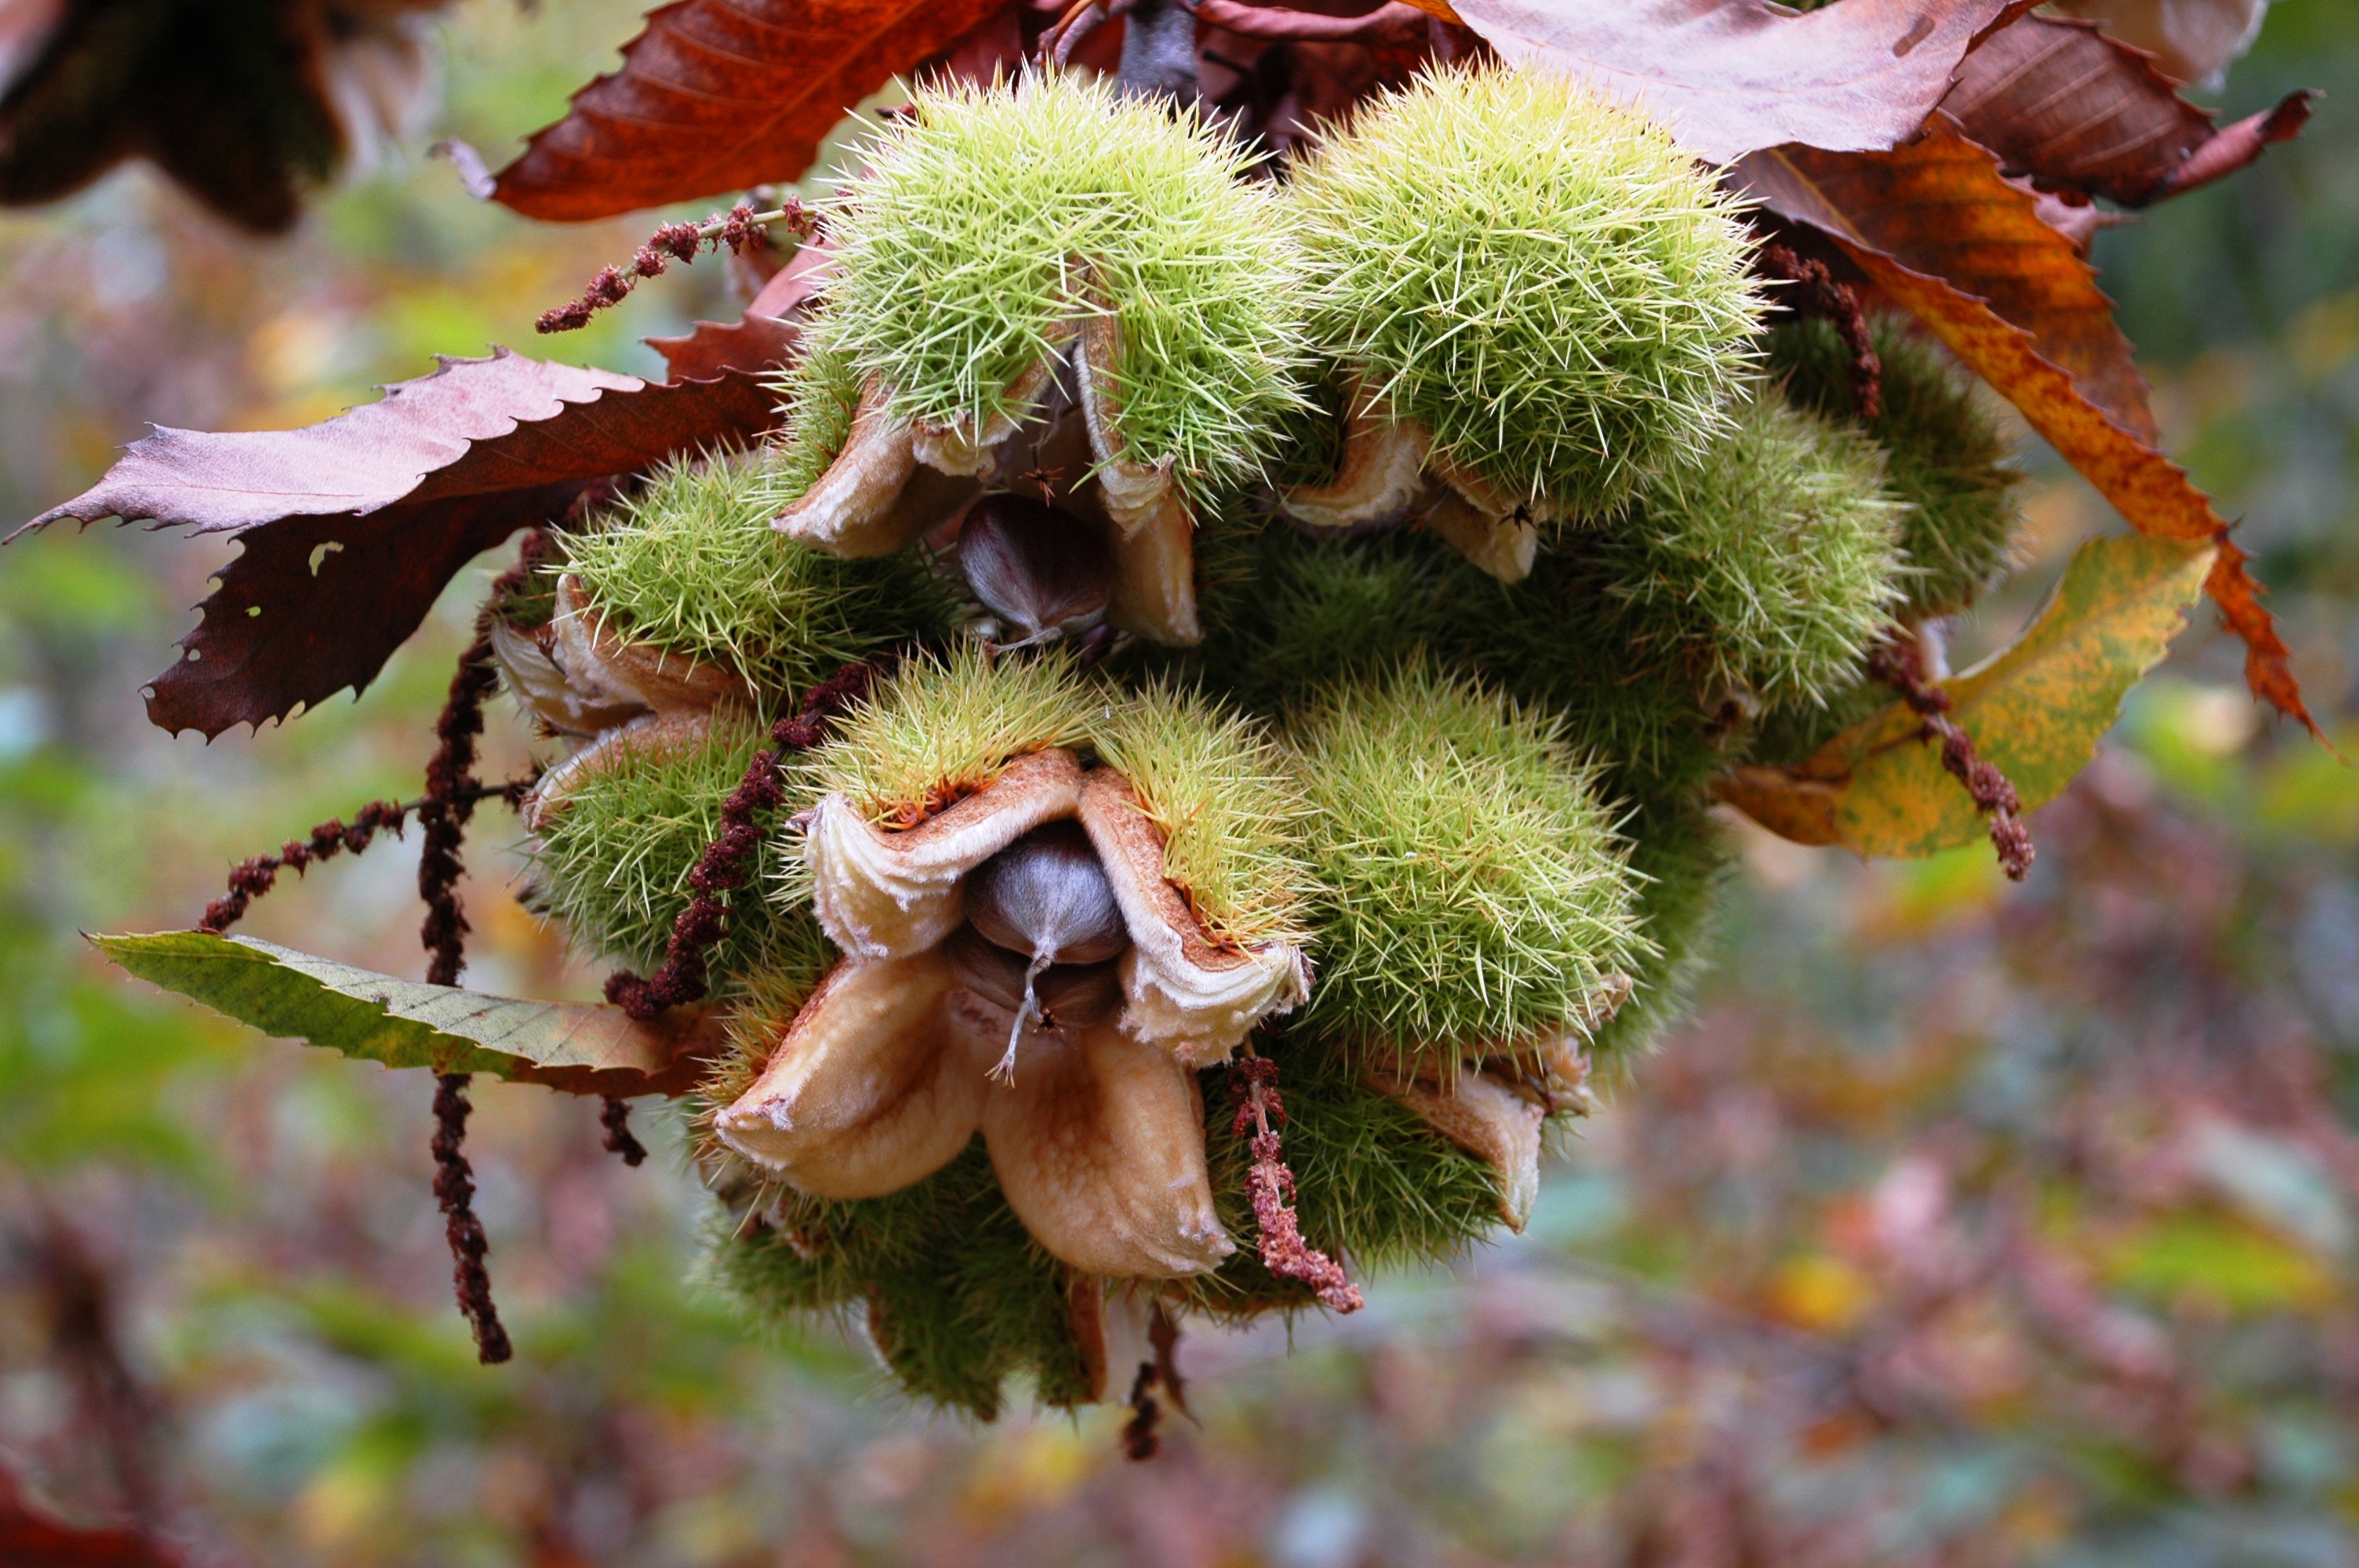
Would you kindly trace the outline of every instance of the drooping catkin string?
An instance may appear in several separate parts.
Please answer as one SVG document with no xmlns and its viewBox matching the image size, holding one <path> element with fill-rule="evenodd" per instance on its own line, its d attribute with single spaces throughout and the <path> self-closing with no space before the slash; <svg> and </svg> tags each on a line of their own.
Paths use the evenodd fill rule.
<svg viewBox="0 0 2359 1568">
<path fill-rule="evenodd" d="M 709 957 L 726 933 L 729 894 L 751 880 L 762 836 L 759 816 L 776 809 L 784 798 L 783 756 L 818 745 L 833 718 L 865 694 L 877 671 L 871 664 L 851 664 L 809 692 L 799 714 L 778 719 L 769 733 L 775 748 L 758 752 L 723 806 L 722 829 L 703 851 L 690 874 L 691 900 L 675 921 L 663 962 L 649 978 L 617 970 L 605 982 L 604 996 L 636 1020 L 650 1020 L 670 1007 L 702 999 L 709 991 Z"/>
<path fill-rule="evenodd" d="M 1778 295 L 1777 302 L 1802 317 L 1827 319 L 1844 343 L 1852 358 L 1852 386 L 1856 416 L 1866 422 L 1881 417 L 1881 364 L 1857 290 L 1835 279 L 1824 262 L 1804 258 L 1787 245 L 1770 243 L 1756 253 L 1761 271 L 1793 286 Z"/>
<path fill-rule="evenodd" d="M 1272 1059 L 1247 1053 L 1232 1064 L 1230 1084 L 1235 1105 L 1233 1132 L 1242 1138 L 1250 1130 L 1253 1162 L 1247 1173 L 1247 1190 L 1256 1216 L 1259 1258 L 1274 1276 L 1310 1284 L 1321 1303 L 1343 1314 L 1358 1310 L 1365 1303 L 1338 1262 L 1304 1242 L 1294 1206 L 1295 1178 L 1283 1158 L 1278 1130 L 1284 1127 L 1287 1114 L 1276 1085 L 1278 1065 Z"/>
<path fill-rule="evenodd" d="M 572 330 L 586 327 L 597 310 L 620 303 L 642 279 L 662 275 L 674 259 L 690 264 L 706 244 L 735 254 L 750 243 L 766 239 L 768 226 L 782 225 L 804 240 L 817 233 L 818 217 L 792 197 L 777 209 L 759 212 L 743 201 L 728 212 L 700 223 L 684 222 L 661 225 L 636 253 L 627 271 L 608 265 L 592 276 L 582 297 L 539 316 L 535 329 L 543 335 Z"/>
<path fill-rule="evenodd" d="M 1149 1305 L 1147 1329 L 1153 1358 L 1140 1362 L 1125 1404 L 1133 1412 L 1120 1432 L 1121 1444 L 1126 1460 L 1142 1463 L 1156 1457 L 1161 1449 L 1161 1403 L 1154 1397 L 1158 1390 L 1182 1415 L 1192 1417 L 1186 1400 L 1185 1381 L 1177 1366 L 1176 1353 L 1180 1332 L 1176 1323 L 1160 1301 Z"/>
<path fill-rule="evenodd" d="M 516 562 L 498 579 L 477 618 L 473 638 L 461 656 L 435 728 L 437 748 L 427 768 L 426 797 L 418 811 L 423 839 L 417 883 L 427 912 L 419 934 L 429 957 L 428 981 L 454 987 L 464 966 L 464 943 L 469 928 L 457 895 L 464 834 L 475 803 L 472 793 L 484 701 L 498 684 L 492 633 L 499 605 L 540 567 L 551 546 L 544 529 L 527 531 Z M 483 1364 L 505 1363 L 513 1355 L 510 1340 L 499 1319 L 485 1263 L 489 1240 L 471 1205 L 475 1184 L 462 1144 L 471 1106 L 466 1095 L 469 1074 L 438 1074 L 434 1103 L 436 1130 L 431 1147 L 437 1171 L 433 1189 L 446 1223 L 457 1305 L 472 1329 Z"/>
<path fill-rule="evenodd" d="M 2006 875 L 2014 881 L 2025 881 L 2037 856 L 2027 827 L 2019 820 L 2022 807 L 2017 790 L 1996 765 L 1977 756 L 1972 738 L 1948 715 L 1951 705 L 1948 693 L 1926 679 L 1921 653 L 1913 640 L 1895 638 L 1879 644 L 1870 654 L 1868 670 L 1875 678 L 1895 688 L 1910 708 L 1922 717 L 1924 738 L 1939 742 L 1942 763 L 1965 787 L 1979 811 L 1989 817 L 1988 833 Z"/>
</svg>

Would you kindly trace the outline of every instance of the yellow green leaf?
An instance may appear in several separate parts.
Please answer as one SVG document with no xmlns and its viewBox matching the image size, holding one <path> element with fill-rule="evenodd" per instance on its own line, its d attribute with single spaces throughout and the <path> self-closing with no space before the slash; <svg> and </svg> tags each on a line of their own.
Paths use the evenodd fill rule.
<svg viewBox="0 0 2359 1568">
<path fill-rule="evenodd" d="M 125 970 L 276 1037 L 292 1038 L 393 1067 L 428 1067 L 439 1073 L 482 1073 L 582 1093 L 630 1095 L 680 1092 L 692 1084 L 716 1033 L 711 1020 L 689 1009 L 644 1024 L 613 1006 L 510 999 L 390 977 L 250 938 L 187 931 L 89 938 Z"/>
<path fill-rule="evenodd" d="M 1954 719 L 2014 784 L 2027 813 L 2055 797 L 2078 775 L 2118 716 L 2123 696 L 2162 655 L 2202 588 L 2217 546 L 2146 535 L 2095 539 L 2082 546 L 2038 615 L 2012 644 L 1945 683 Z M 1986 828 L 1963 786 L 1943 770 L 1937 747 L 1922 739 L 1921 721 L 1898 701 L 1839 735 L 1796 768 L 1740 767 L 1721 783 L 1721 796 L 1775 832 L 1801 843 L 1845 845 L 1864 855 L 1919 859 L 1979 839 Z"/>
</svg>

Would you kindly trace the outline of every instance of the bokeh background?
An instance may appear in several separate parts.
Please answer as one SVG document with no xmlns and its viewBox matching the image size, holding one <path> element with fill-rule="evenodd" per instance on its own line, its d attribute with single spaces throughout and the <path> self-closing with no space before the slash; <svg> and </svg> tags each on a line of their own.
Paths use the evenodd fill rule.
<svg viewBox="0 0 2359 1568">
<path fill-rule="evenodd" d="M 452 1306 L 428 1159 L 429 1080 L 252 1036 L 109 972 L 76 933 L 190 925 L 233 860 L 372 798 L 416 795 L 435 708 L 493 560 L 455 584 L 428 627 L 362 699 L 210 745 L 148 728 L 138 698 L 230 546 L 110 528 L 18 541 L 0 559 L 0 1465 L 75 1519 L 147 1518 L 203 1564 L 824 1565 L 887 1563 L 1352 1568 L 1372 1564 L 2318 1567 L 2359 1562 L 2359 776 L 2242 695 L 2237 649 L 2200 614 L 2079 785 L 2035 818 L 2038 869 L 2010 890 L 1981 847 L 1919 864 L 1865 864 L 1751 835 L 1717 977 L 1701 1006 L 1552 1167 L 1532 1231 L 1444 1273 L 1375 1278 L 1357 1317 L 1183 1343 L 1192 1409 L 1150 1465 L 1123 1462 L 1114 1411 L 962 1426 L 902 1408 L 853 1337 L 751 1340 L 685 1277 L 705 1204 L 660 1113 L 638 1114 L 656 1157 L 632 1171 L 600 1151 L 594 1102 L 480 1082 L 472 1144 L 515 1363 L 484 1369 Z M 414 125 L 277 243 L 233 238 L 145 171 L 125 171 L 61 208 L 0 220 L 0 518 L 17 521 L 84 487 L 145 421 L 216 428 L 300 425 L 489 342 L 652 373 L 640 336 L 735 310 L 721 265 L 679 270 L 575 338 L 533 343 L 530 320 L 638 241 L 644 223 L 548 229 L 472 201 L 426 144 L 457 135 L 498 162 L 636 28 L 637 0 L 462 0 L 441 19 L 440 79 Z M 2102 235 L 2098 259 L 2156 383 L 2172 444 L 2256 550 L 2315 710 L 2359 753 L 2359 0 L 2282 0 L 2216 100 L 2240 115 L 2299 85 L 2329 93 L 2308 134 L 2246 173 Z M 397 973 L 418 975 L 413 837 L 282 887 L 245 928 Z M 592 995 L 595 979 L 516 906 L 513 821 L 484 813 L 469 884 L 473 984 L 516 993 Z M 2079 539 L 2119 525 L 2088 490 L 2033 448 L 2037 563 L 1963 637 L 2003 641 Z M 523 762 L 521 727 L 495 721 L 491 777 Z"/>
</svg>

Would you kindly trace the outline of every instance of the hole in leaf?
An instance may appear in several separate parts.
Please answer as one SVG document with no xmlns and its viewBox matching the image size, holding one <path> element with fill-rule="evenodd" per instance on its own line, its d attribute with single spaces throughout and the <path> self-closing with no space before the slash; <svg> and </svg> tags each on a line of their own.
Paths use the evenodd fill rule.
<svg viewBox="0 0 2359 1568">
<path fill-rule="evenodd" d="M 344 546 L 341 542 L 328 541 L 314 547 L 308 558 L 310 574 L 317 577 L 325 559 L 330 553 L 342 550 Z"/>
</svg>

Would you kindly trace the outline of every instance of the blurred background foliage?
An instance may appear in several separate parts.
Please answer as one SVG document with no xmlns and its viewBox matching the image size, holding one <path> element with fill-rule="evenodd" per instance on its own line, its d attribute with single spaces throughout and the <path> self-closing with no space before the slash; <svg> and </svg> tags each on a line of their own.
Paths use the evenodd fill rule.
<svg viewBox="0 0 2359 1568">
<path fill-rule="evenodd" d="M 2359 776 L 2244 697 L 2234 643 L 2198 624 L 2072 792 L 2034 819 L 2039 867 L 2012 892 L 1980 847 L 1923 863 L 1865 865 L 1756 836 L 1707 1000 L 1552 1168 L 1533 1231 L 1446 1274 L 1378 1279 L 1360 1316 L 1184 1343 L 1193 1409 L 1151 1465 L 1120 1461 L 1114 1411 L 963 1427 L 902 1410 L 849 1336 L 752 1342 L 683 1276 L 705 1205 L 660 1114 L 638 1117 L 658 1156 L 635 1172 L 599 1151 L 594 1104 L 483 1083 L 472 1141 L 516 1363 L 474 1365 L 429 1189 L 429 1081 L 251 1037 L 109 973 L 75 933 L 188 925 L 234 860 L 375 797 L 415 795 L 435 708 L 490 565 L 468 577 L 364 699 L 211 746 L 150 730 L 137 697 L 230 546 L 108 529 L 17 542 L 0 565 L 0 1462 L 69 1516 L 158 1519 L 196 1563 L 648 1565 L 925 1563 L 1863 1565 L 2343 1565 L 2359 1553 Z M 641 224 L 541 229 L 471 201 L 419 140 L 387 149 L 279 243 L 233 239 L 144 171 L 121 173 L 60 210 L 0 220 L 0 511 L 19 519 L 82 487 L 145 422 L 220 428 L 303 424 L 488 341 L 646 373 L 658 368 L 637 337 L 736 309 L 719 264 L 678 272 L 575 337 L 533 342 L 529 321 L 637 241 Z M 2174 446 L 2256 552 L 2316 710 L 2359 752 L 2359 0 L 2281 0 L 2221 98 L 2234 116 L 2302 84 L 2328 92 L 2310 133 L 2246 173 L 2103 234 L 2096 254 L 2158 385 Z M 464 0 L 448 14 L 434 135 L 469 139 L 495 163 L 636 27 L 637 0 Z M 376 968 L 417 975 L 414 838 L 281 889 L 246 928 Z M 475 834 L 472 983 L 511 992 L 592 995 L 594 979 L 515 905 L 514 824 L 487 814 Z M 2090 491 L 2035 452 L 2038 567 L 1960 634 L 1968 650 L 2004 639 L 2077 540 L 2115 525 Z M 523 761 L 518 727 L 493 738 L 492 777 Z"/>
</svg>

